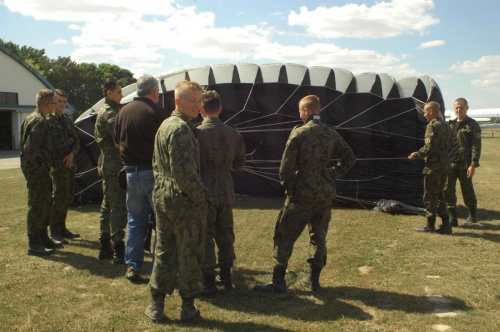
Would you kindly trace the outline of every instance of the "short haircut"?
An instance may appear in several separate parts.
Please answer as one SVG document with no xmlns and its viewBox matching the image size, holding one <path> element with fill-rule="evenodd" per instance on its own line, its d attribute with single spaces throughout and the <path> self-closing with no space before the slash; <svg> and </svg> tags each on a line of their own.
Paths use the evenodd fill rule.
<svg viewBox="0 0 500 332">
<path fill-rule="evenodd" d="M 175 98 L 181 98 L 185 92 L 189 90 L 194 91 L 203 91 L 203 89 L 198 83 L 191 81 L 181 81 L 176 85 L 175 90 Z"/>
<path fill-rule="evenodd" d="M 36 96 L 36 100 L 37 108 L 40 108 L 46 105 L 47 105 L 48 102 L 54 98 L 54 92 L 50 89 L 43 89 L 38 92 Z"/>
<path fill-rule="evenodd" d="M 218 94 L 215 90 L 211 90 L 204 92 L 202 95 L 202 102 L 201 100 L 203 110 L 208 114 L 212 114 L 210 115 L 216 114 L 219 110 L 221 106 L 221 100 Z"/>
<path fill-rule="evenodd" d="M 468 107 L 468 103 L 466 99 L 464 98 L 458 98 L 455 100 L 455 104 L 457 102 L 462 103 L 466 106 Z"/>
<path fill-rule="evenodd" d="M 140 97 L 150 95 L 155 89 L 159 89 L 159 84 L 158 80 L 151 75 L 146 74 L 140 77 L 137 82 L 137 95 Z"/>
<path fill-rule="evenodd" d="M 116 80 L 113 78 L 107 78 L 104 82 L 102 90 L 103 92 L 104 97 L 107 97 L 107 91 L 109 91 L 115 89 L 118 84 Z"/>
<path fill-rule="evenodd" d="M 426 102 L 425 107 L 427 107 L 435 111 L 440 112 L 440 107 L 439 103 L 435 102 L 436 101 L 431 101 L 427 103 Z"/>
<path fill-rule="evenodd" d="M 321 109 L 321 105 L 319 96 L 313 95 L 309 95 L 302 98 L 299 103 L 299 108 L 301 107 L 306 108 L 313 114 L 319 114 Z"/>
<path fill-rule="evenodd" d="M 54 92 L 55 97 L 59 97 L 68 98 L 68 93 L 65 91 L 61 89 L 56 89 Z"/>
</svg>

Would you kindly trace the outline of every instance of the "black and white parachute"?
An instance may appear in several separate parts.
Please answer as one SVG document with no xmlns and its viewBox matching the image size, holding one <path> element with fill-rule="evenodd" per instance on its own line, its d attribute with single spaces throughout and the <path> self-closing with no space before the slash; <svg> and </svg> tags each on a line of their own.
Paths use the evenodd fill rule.
<svg viewBox="0 0 500 332">
<path fill-rule="evenodd" d="M 312 94 L 319 96 L 322 104 L 321 119 L 337 131 L 353 149 L 357 161 L 353 169 L 345 177 L 336 181 L 339 202 L 357 202 L 361 204 L 374 204 L 381 199 L 398 201 L 413 206 L 422 206 L 422 161 L 409 161 L 406 156 L 422 147 L 426 124 L 423 114 L 423 105 L 429 101 L 436 101 L 444 111 L 444 104 L 440 88 L 433 79 L 427 76 L 406 78 L 398 81 L 388 74 L 367 73 L 355 75 L 346 70 L 326 67 L 309 67 L 293 64 L 270 64 L 266 65 L 244 64 L 225 64 L 186 69 L 159 77 L 161 97 L 159 103 L 169 115 L 174 108 L 174 89 L 177 83 L 183 80 L 195 81 L 209 90 L 217 90 L 224 106 L 220 119 L 240 131 L 244 139 L 247 156 L 247 162 L 243 171 L 232 173 L 236 194 L 260 196 L 278 196 L 284 193 L 279 181 L 278 170 L 286 142 L 292 128 L 301 123 L 298 111 L 298 102 L 302 97 Z M 96 115 L 102 104 L 102 99 L 75 121 L 82 144 L 82 149 L 77 158 L 78 171 L 76 189 L 78 200 L 99 202 L 102 197 L 100 180 L 95 169 L 100 151 L 93 138 Z M 134 84 L 123 89 L 123 103 L 131 101 L 136 95 L 136 88 Z"/>
</svg>

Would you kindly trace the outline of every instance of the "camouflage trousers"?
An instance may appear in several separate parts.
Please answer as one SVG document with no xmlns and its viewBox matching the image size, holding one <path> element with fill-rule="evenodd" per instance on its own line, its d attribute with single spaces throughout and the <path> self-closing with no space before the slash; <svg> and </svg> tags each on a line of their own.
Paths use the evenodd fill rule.
<svg viewBox="0 0 500 332">
<path fill-rule="evenodd" d="M 149 285 L 152 290 L 172 294 L 177 284 L 180 297 L 188 297 L 196 295 L 199 291 L 199 280 L 205 253 L 205 236 L 206 214 L 201 212 L 199 208 L 192 203 L 182 199 L 166 208 L 165 204 L 159 203 L 162 199 L 155 198 L 155 207 L 157 219 L 157 238 L 154 263 Z"/>
<path fill-rule="evenodd" d="M 456 163 L 452 163 L 452 169 L 447 178 L 447 182 L 445 192 L 445 198 L 448 208 L 452 209 L 456 208 L 457 201 L 456 190 L 456 185 L 457 179 L 459 180 L 462 194 L 465 205 L 470 208 L 477 208 L 477 201 L 472 181 L 472 178 L 467 178 L 467 169 L 460 169 Z"/>
<path fill-rule="evenodd" d="M 52 168 L 50 173 L 52 182 L 52 206 L 50 220 L 51 225 L 64 222 L 66 219 L 68 209 L 74 198 L 74 189 L 75 167 L 67 168 L 62 165 Z"/>
<path fill-rule="evenodd" d="M 444 192 L 445 188 L 446 180 L 448 174 L 443 174 L 434 173 L 430 174 L 424 174 L 424 191 L 423 200 L 426 210 L 426 217 L 436 217 L 437 213 L 441 218 L 447 218 L 448 214 L 444 197 Z"/>
<path fill-rule="evenodd" d="M 206 239 L 205 244 L 205 258 L 202 270 L 206 272 L 213 272 L 217 265 L 215 249 L 215 245 L 217 245 L 218 251 L 218 267 L 231 268 L 236 257 L 234 249 L 235 236 L 234 233 L 234 224 L 232 208 L 232 204 L 222 204 L 216 207 L 213 203 L 210 207 L 207 212 Z"/>
<path fill-rule="evenodd" d="M 325 266 L 327 257 L 326 238 L 331 217 L 331 209 L 332 197 L 324 198 L 309 202 L 303 200 L 295 202 L 287 196 L 283 209 L 280 212 L 276 223 L 274 237 L 274 251 L 275 267 L 286 269 L 288 265 L 288 261 L 291 256 L 295 242 L 300 236 L 306 225 L 308 226 L 310 241 L 310 248 L 311 252 L 308 261 L 309 265 L 321 268 Z"/>
<path fill-rule="evenodd" d="M 105 238 L 110 236 L 114 244 L 124 240 L 125 233 L 125 229 L 127 225 L 126 192 L 119 187 L 118 176 L 109 176 L 105 175 L 103 178 L 102 188 L 103 186 L 103 200 L 101 205 L 100 222 L 100 238 Z"/>
<path fill-rule="evenodd" d="M 52 201 L 51 196 L 51 179 L 49 173 L 45 175 L 35 172 L 23 172 L 27 183 L 27 190 L 28 194 L 27 203 L 28 207 L 27 218 L 27 230 L 28 236 L 36 234 L 45 227 L 49 226 L 49 221 Z"/>
</svg>

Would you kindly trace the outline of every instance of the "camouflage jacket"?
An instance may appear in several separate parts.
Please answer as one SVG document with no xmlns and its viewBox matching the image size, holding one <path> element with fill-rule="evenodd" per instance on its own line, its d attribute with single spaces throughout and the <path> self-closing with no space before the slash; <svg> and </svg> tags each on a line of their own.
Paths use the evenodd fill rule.
<svg viewBox="0 0 500 332">
<path fill-rule="evenodd" d="M 321 122 L 318 115 L 311 115 L 306 124 L 295 127 L 292 131 L 286 144 L 279 172 L 281 181 L 288 196 L 293 196 L 295 200 L 312 201 L 329 197 L 334 198 L 336 192 L 334 180 L 341 177 L 349 171 L 355 165 L 355 157 L 353 151 L 338 133 Z M 332 167 L 328 167 L 331 158 L 339 159 Z"/>
<path fill-rule="evenodd" d="M 423 169 L 423 174 L 440 173 L 449 173 L 451 166 L 448 154 L 450 151 L 452 143 L 452 132 L 448 125 L 444 122 L 438 119 L 432 119 L 428 124 L 426 129 L 424 146 L 416 152 L 418 158 L 425 158 L 425 165 Z"/>
<path fill-rule="evenodd" d="M 197 130 L 192 123 L 185 118 L 181 113 L 175 110 L 170 117 L 162 123 L 156 134 L 155 141 L 155 147 L 153 157 L 153 169 L 155 177 L 155 202 L 160 198 L 166 209 L 173 208 L 184 208 L 186 204 L 193 204 L 203 212 L 207 210 L 207 201 L 211 199 L 201 180 L 200 173 L 199 144 L 196 138 Z M 183 203 L 178 201 L 187 200 Z"/>
<path fill-rule="evenodd" d="M 453 138 L 456 142 L 458 146 L 458 164 L 459 168 L 468 168 L 469 166 L 480 167 L 479 161 L 481 152 L 481 131 L 480 127 L 476 121 L 467 116 L 466 116 L 458 128 L 457 135 Z M 452 131 L 458 119 L 456 119 L 448 121 Z"/>
<path fill-rule="evenodd" d="M 120 156 L 120 150 L 115 145 L 114 136 L 113 138 L 116 116 L 122 106 L 106 98 L 105 101 L 97 116 L 95 127 L 95 140 L 100 148 L 101 152 L 98 162 L 98 172 L 100 176 L 109 175 L 117 175 L 123 166 Z"/>
<path fill-rule="evenodd" d="M 55 167 L 64 167 L 62 161 L 66 156 L 72 152 L 76 156 L 80 149 L 80 141 L 77 134 L 72 120 L 64 113 L 60 115 L 56 112 L 55 112 L 47 117 L 48 123 L 50 128 L 53 145 Z"/>
<path fill-rule="evenodd" d="M 35 172 L 44 175 L 49 175 L 50 169 L 54 164 L 53 145 L 48 122 L 40 110 L 35 109 L 35 111 L 28 115 L 23 122 L 20 133 L 21 147 L 21 169 L 25 172 Z"/>
<path fill-rule="evenodd" d="M 239 133 L 234 129 L 226 125 L 216 117 L 209 117 L 204 119 L 202 123 L 197 127 L 200 131 L 198 138 L 200 146 L 200 156 L 201 178 L 204 184 L 209 191 L 214 203 L 221 204 L 232 204 L 234 201 L 234 189 L 230 170 L 237 171 L 242 170 L 245 163 L 245 149 L 243 139 Z"/>
</svg>

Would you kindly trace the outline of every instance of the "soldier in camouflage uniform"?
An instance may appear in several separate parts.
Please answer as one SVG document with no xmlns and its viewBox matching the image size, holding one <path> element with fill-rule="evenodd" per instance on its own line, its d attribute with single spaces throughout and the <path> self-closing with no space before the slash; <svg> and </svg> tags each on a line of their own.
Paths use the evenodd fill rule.
<svg viewBox="0 0 500 332">
<path fill-rule="evenodd" d="M 69 243 L 66 239 L 80 238 L 79 234 L 70 232 L 66 227 L 66 218 L 68 209 L 74 197 L 74 183 L 76 166 L 74 163 L 74 158 L 80 149 L 80 142 L 72 120 L 63 112 L 66 108 L 68 96 L 66 92 L 60 89 L 56 89 L 54 93 L 57 103 L 55 112 L 49 115 L 47 119 L 50 127 L 53 145 L 54 157 L 54 166 L 51 170 L 52 188 L 52 207 L 50 221 L 50 232 L 52 239 L 65 243 Z"/>
<path fill-rule="evenodd" d="M 51 185 L 50 170 L 53 165 L 53 160 L 52 141 L 46 116 L 54 111 L 56 103 L 53 92 L 49 89 L 39 91 L 36 97 L 37 108 L 23 121 L 20 133 L 21 141 L 21 168 L 24 176 L 27 182 L 28 200 L 27 226 L 28 240 L 28 255 L 35 255 L 40 256 L 53 254 L 54 245 L 46 240 L 48 239 L 47 228 L 49 224 L 51 201 Z"/>
<path fill-rule="evenodd" d="M 113 135 L 114 131 L 116 116 L 121 107 L 120 102 L 122 97 L 122 88 L 112 79 L 107 79 L 104 84 L 103 89 L 105 100 L 103 105 L 97 116 L 95 127 L 95 140 L 101 150 L 101 154 L 98 161 L 98 173 L 103 179 L 103 200 L 101 205 L 100 226 L 100 242 L 101 246 L 98 259 L 108 259 L 113 258 L 113 264 L 125 264 L 124 258 L 125 252 L 125 245 L 123 240 L 125 235 L 125 229 L 127 225 L 126 192 L 119 186 L 118 174 L 123 166 L 120 157 L 119 147 L 115 142 Z M 110 239 L 114 245 L 111 249 Z"/>
<path fill-rule="evenodd" d="M 242 170 L 245 162 L 245 149 L 243 139 L 239 133 L 219 120 L 222 107 L 220 98 L 216 91 L 206 91 L 202 97 L 202 106 L 201 113 L 204 119 L 198 128 L 200 132 L 198 136 L 200 147 L 200 156 L 201 178 L 210 193 L 212 200 L 212 204 L 208 210 L 205 255 L 205 259 L 202 269 L 202 294 L 207 295 L 215 294 L 217 291 L 215 273 L 217 265 L 215 247 L 217 243 L 220 272 L 217 282 L 226 287 L 232 287 L 231 276 L 231 269 L 236 258 L 234 248 L 234 225 L 232 209 L 234 201 L 234 190 L 230 170 L 235 171 Z"/>
<path fill-rule="evenodd" d="M 448 213 L 444 199 L 444 194 L 446 179 L 450 169 L 450 163 L 448 155 L 452 142 L 452 134 L 448 125 L 439 118 L 440 114 L 440 107 L 438 103 L 434 102 L 429 102 L 424 107 L 424 115 L 427 119 L 428 123 L 425 135 L 425 145 L 416 152 L 413 152 L 408 158 L 413 161 L 419 158 L 425 158 L 425 166 L 423 170 L 424 178 L 424 191 L 423 200 L 426 208 L 427 224 L 422 227 L 416 227 L 414 231 L 427 232 L 435 232 L 436 213 L 441 217 L 442 223 L 437 232 L 441 234 L 452 234 L 452 229 L 449 222 Z"/>
<path fill-rule="evenodd" d="M 166 294 L 172 294 L 177 284 L 182 301 L 181 321 L 190 321 L 199 315 L 199 310 L 194 304 L 194 297 L 199 291 L 200 267 L 204 260 L 206 215 L 209 202 L 209 195 L 201 180 L 200 173 L 199 145 L 196 138 L 197 130 L 191 122 L 198 116 L 201 105 L 202 89 L 196 82 L 182 81 L 175 87 L 175 109 L 170 117 L 163 122 L 156 134 L 153 164 L 155 183 L 153 197 L 157 220 L 157 239 L 153 269 L 149 285 L 153 303 L 145 309 L 145 314 L 155 322 L 164 320 L 164 303 Z"/>
<path fill-rule="evenodd" d="M 308 226 L 310 238 L 310 246 L 314 253 L 308 260 L 310 267 L 310 275 L 302 279 L 302 284 L 316 292 L 320 288 L 319 279 L 322 268 L 326 265 L 327 254 L 326 239 L 329 224 L 331 217 L 331 207 L 332 201 L 336 194 L 335 179 L 340 178 L 352 168 L 355 163 L 355 156 L 349 146 L 337 132 L 321 122 L 319 114 L 321 107 L 319 97 L 310 94 L 299 101 L 299 115 L 304 124 L 293 129 L 286 144 L 279 171 L 281 182 L 285 189 L 287 197 L 283 208 L 279 214 L 274 233 L 274 255 L 275 263 L 272 280 L 267 284 L 258 284 L 253 288 L 258 291 L 269 293 L 285 293 L 287 288 L 285 278 L 288 261 L 292 253 L 294 244 L 306 226 Z M 333 167 L 327 168 L 331 158 L 340 159 Z"/>
<path fill-rule="evenodd" d="M 467 116 L 468 104 L 466 99 L 462 98 L 458 98 L 454 104 L 455 113 L 457 118 L 449 121 L 449 125 L 452 130 L 453 136 L 453 142 L 452 149 L 450 153 L 451 169 L 447 179 L 447 184 L 445 192 L 445 197 L 450 214 L 450 219 L 452 226 L 458 226 L 458 222 L 456 208 L 457 199 L 456 194 L 456 186 L 457 178 L 459 181 L 465 205 L 469 208 L 469 218 L 465 221 L 474 223 L 477 222 L 477 201 L 472 181 L 476 167 L 480 167 L 479 162 L 481 151 L 481 129 L 477 122 Z"/>
</svg>

